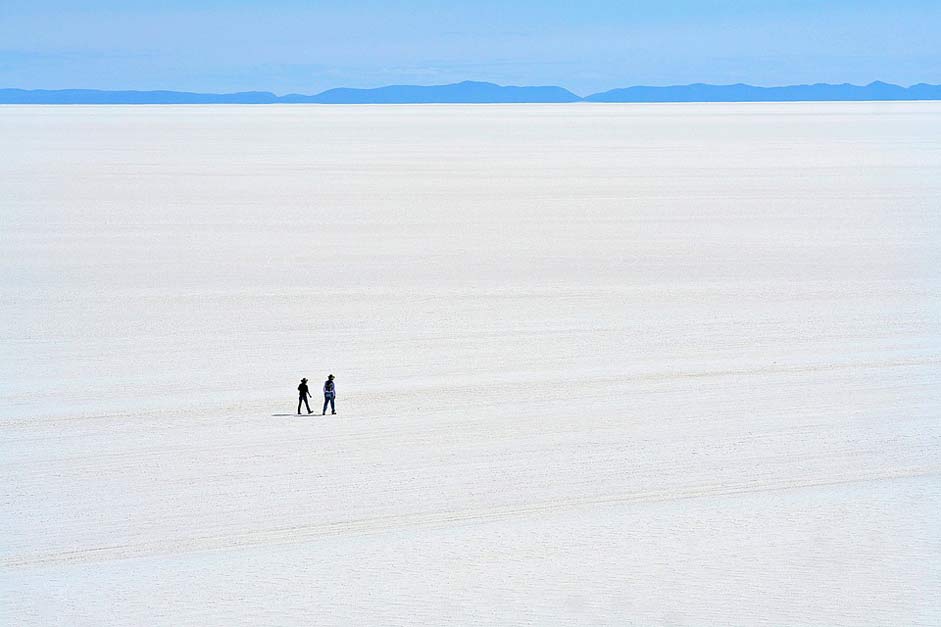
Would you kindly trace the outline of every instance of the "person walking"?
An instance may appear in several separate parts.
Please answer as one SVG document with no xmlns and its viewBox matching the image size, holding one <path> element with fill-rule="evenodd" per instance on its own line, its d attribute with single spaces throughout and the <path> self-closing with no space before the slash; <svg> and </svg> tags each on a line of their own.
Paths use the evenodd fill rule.
<svg viewBox="0 0 941 627">
<path fill-rule="evenodd" d="M 308 397 L 312 397 L 307 384 L 308 378 L 302 378 L 299 387 L 298 385 L 299 397 L 297 415 L 301 415 L 301 406 L 302 402 L 306 406 L 308 415 L 309 414 L 313 413 L 309 406 Z"/>
<path fill-rule="evenodd" d="M 330 405 L 332 414 L 336 414 L 335 405 L 335 401 L 336 391 L 334 381 L 334 375 L 330 374 L 324 384 L 323 388 L 324 398 L 324 402 L 322 415 L 326 414 L 328 404 Z"/>
</svg>

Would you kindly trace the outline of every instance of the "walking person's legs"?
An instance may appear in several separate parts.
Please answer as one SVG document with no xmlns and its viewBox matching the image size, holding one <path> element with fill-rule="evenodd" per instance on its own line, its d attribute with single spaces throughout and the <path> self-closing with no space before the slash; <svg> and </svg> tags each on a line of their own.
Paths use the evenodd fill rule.
<svg viewBox="0 0 941 627">
<path fill-rule="evenodd" d="M 298 405 L 297 410 L 297 414 L 300 415 L 301 413 L 301 407 L 302 401 L 303 401 L 307 400 L 302 397 L 299 397 Z"/>
<path fill-rule="evenodd" d="M 335 405 L 335 397 L 331 396 L 329 400 L 330 400 L 331 412 L 332 414 L 336 414 Z"/>
<path fill-rule="evenodd" d="M 327 409 L 328 403 L 329 403 L 331 399 L 327 396 L 324 397 L 324 402 L 323 406 L 322 415 L 325 415 Z"/>
<path fill-rule="evenodd" d="M 309 414 L 313 413 L 311 409 L 310 408 L 307 398 L 306 397 L 302 400 L 304 400 L 304 404 L 307 410 L 308 415 Z"/>
</svg>

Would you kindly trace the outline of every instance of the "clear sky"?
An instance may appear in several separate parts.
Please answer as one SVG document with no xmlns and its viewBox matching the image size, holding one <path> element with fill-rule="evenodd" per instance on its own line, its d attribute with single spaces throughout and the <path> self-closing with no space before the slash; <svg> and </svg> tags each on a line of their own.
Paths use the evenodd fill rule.
<svg viewBox="0 0 941 627">
<path fill-rule="evenodd" d="M 615 87 L 699 82 L 773 85 L 812 82 L 866 83 L 877 79 L 906 85 L 919 82 L 941 83 L 941 0 L 583 0 L 579 1 L 477 0 L 464 2 L 423 0 L 327 1 L 265 0 L 0 0 L 0 87 L 40 88 L 165 89 L 220 92 L 246 90 L 311 93 L 338 86 L 369 87 L 395 83 L 436 84 L 470 79 L 509 84 L 556 84 L 582 95 Z"/>
</svg>

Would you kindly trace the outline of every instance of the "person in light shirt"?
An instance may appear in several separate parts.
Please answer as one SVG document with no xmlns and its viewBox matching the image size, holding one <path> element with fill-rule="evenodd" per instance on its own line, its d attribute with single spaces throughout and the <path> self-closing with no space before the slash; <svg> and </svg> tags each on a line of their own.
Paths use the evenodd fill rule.
<svg viewBox="0 0 941 627">
<path fill-rule="evenodd" d="M 330 405 L 332 414 L 336 414 L 335 405 L 336 388 L 334 382 L 334 375 L 330 374 L 324 384 L 323 388 L 324 398 L 324 402 L 322 415 L 326 414 L 328 404 Z"/>
</svg>

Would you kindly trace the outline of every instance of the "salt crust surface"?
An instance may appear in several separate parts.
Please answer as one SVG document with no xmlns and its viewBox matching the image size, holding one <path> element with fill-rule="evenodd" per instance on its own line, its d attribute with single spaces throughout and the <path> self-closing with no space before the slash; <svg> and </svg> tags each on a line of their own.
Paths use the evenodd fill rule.
<svg viewBox="0 0 941 627">
<path fill-rule="evenodd" d="M 937 625 L 941 620 L 941 316 L 941 103 L 794 103 L 681 105 L 2 107 L 0 116 L 0 622 L 13 625 L 323 625 L 378 624 Z M 294 416 L 297 379 L 308 376 L 316 392 L 328 371 L 337 374 L 339 416 Z"/>
</svg>

